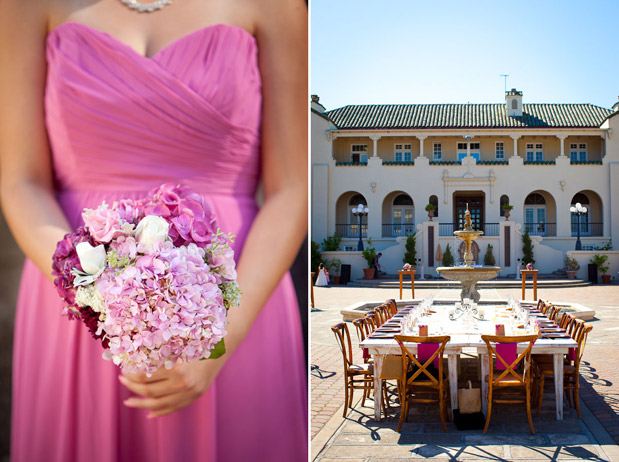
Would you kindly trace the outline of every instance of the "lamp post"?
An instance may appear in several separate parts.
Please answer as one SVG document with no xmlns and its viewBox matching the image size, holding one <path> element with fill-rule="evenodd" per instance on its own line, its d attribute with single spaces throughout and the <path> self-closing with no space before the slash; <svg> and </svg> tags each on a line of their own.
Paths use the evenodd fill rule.
<svg viewBox="0 0 619 462">
<path fill-rule="evenodd" d="M 357 251 L 363 251 L 364 249 L 362 238 L 362 217 L 367 216 L 369 212 L 369 208 L 363 205 L 365 204 L 360 203 L 357 208 L 352 208 L 352 214 L 358 217 L 359 227 L 359 240 L 357 248 Z"/>
<path fill-rule="evenodd" d="M 575 250 L 581 250 L 582 246 L 580 238 L 580 219 L 581 215 L 587 214 L 587 208 L 582 206 L 580 203 L 576 203 L 575 205 L 570 207 L 570 211 L 572 214 L 576 214 L 577 218 L 577 239 L 575 247 Z"/>
</svg>

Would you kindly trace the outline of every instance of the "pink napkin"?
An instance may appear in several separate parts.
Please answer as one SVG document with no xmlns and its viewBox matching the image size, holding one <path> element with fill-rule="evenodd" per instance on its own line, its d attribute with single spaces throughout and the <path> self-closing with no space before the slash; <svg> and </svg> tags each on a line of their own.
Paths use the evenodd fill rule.
<svg viewBox="0 0 619 462">
<path fill-rule="evenodd" d="M 429 359 L 439 347 L 441 345 L 438 343 L 418 343 L 418 358 L 419 362 L 423 365 L 423 363 Z M 434 367 L 439 368 L 440 356 L 438 355 L 433 361 Z"/>
<path fill-rule="evenodd" d="M 575 361 L 576 357 L 576 355 L 575 348 L 569 348 L 567 358 L 571 361 Z"/>
<path fill-rule="evenodd" d="M 517 343 L 497 343 L 495 347 L 496 349 L 497 355 L 501 356 L 506 363 L 510 365 L 516 360 L 517 356 Z M 496 370 L 505 370 L 506 368 L 502 362 L 497 358 L 496 361 Z"/>
</svg>

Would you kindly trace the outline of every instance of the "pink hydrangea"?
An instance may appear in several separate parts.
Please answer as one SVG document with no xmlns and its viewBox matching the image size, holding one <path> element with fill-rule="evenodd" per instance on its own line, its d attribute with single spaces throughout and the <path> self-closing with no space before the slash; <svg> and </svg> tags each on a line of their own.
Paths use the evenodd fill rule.
<svg viewBox="0 0 619 462">
<path fill-rule="evenodd" d="M 226 314 L 222 291 L 218 286 L 217 279 L 204 261 L 205 251 L 194 244 L 184 247 L 175 247 L 169 242 L 162 245 L 158 251 L 138 257 L 135 264 L 118 273 L 107 269 L 96 282 L 97 289 L 103 294 L 107 308 L 105 320 L 99 323 L 99 330 L 104 331 L 109 343 L 109 350 L 104 353 L 104 358 L 112 360 L 127 372 L 145 372 L 150 374 L 161 367 L 171 368 L 178 362 L 192 361 L 209 356 L 211 349 L 225 336 Z"/>
</svg>

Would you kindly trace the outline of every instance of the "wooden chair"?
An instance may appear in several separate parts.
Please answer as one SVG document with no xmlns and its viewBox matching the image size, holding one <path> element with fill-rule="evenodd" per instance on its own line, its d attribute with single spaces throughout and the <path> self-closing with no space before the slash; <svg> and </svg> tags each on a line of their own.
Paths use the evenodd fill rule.
<svg viewBox="0 0 619 462">
<path fill-rule="evenodd" d="M 579 319 L 575 319 L 573 325 L 572 336 L 578 344 L 572 357 L 568 356 L 567 361 L 565 361 L 563 375 L 564 391 L 567 396 L 570 407 L 574 404 L 579 419 L 581 416 L 579 401 L 579 369 L 581 360 L 589 333 L 592 330 L 593 326 Z M 546 386 L 551 387 L 552 383 L 546 383 L 547 380 L 552 378 L 552 382 L 554 382 L 554 367 L 552 362 L 544 361 L 536 361 L 535 365 L 538 372 L 539 380 L 539 396 L 537 406 L 537 415 L 540 414 L 544 390 Z"/>
<path fill-rule="evenodd" d="M 447 414 L 447 399 L 448 379 L 443 376 L 443 352 L 451 336 L 413 336 L 395 335 L 395 339 L 400 346 L 402 352 L 401 401 L 401 407 L 400 418 L 397 431 L 401 430 L 403 422 L 408 420 L 409 406 L 410 402 L 425 403 L 439 402 L 440 415 L 444 432 L 447 432 L 446 422 Z M 404 343 L 434 343 L 439 345 L 433 355 L 422 364 L 418 359 L 418 355 L 412 354 Z M 439 359 L 438 371 L 433 374 L 430 368 L 435 358 Z M 431 398 L 430 395 L 438 395 Z"/>
<path fill-rule="evenodd" d="M 392 317 L 396 315 L 398 310 L 397 305 L 397 303 L 395 299 L 388 299 L 386 302 L 386 303 L 389 307 L 390 317 Z"/>
<path fill-rule="evenodd" d="M 562 308 L 552 305 L 549 310 L 548 317 L 551 321 L 553 321 L 557 322 L 558 320 L 558 316 Z"/>
<path fill-rule="evenodd" d="M 348 409 L 352 407 L 354 390 L 359 389 L 364 390 L 363 400 L 362 405 L 365 405 L 365 400 L 369 393 L 374 387 L 374 382 L 373 365 L 369 364 L 357 365 L 353 363 L 350 333 L 346 324 L 343 322 L 330 327 L 335 335 L 338 344 L 342 352 L 344 365 L 345 397 L 345 403 L 343 417 L 346 417 Z"/>
<path fill-rule="evenodd" d="M 374 317 L 375 323 L 377 328 L 383 325 L 386 320 L 385 321 L 383 313 L 380 309 L 380 306 L 378 306 L 373 309 L 373 311 L 375 314 L 375 319 Z"/>
<path fill-rule="evenodd" d="M 538 338 L 539 334 L 534 335 L 512 336 L 499 336 L 481 335 L 482 340 L 486 343 L 488 349 L 489 375 L 483 378 L 488 382 L 488 403 L 486 420 L 483 433 L 487 432 L 491 417 L 492 403 L 525 403 L 528 421 L 531 433 L 535 435 L 531 414 L 531 392 L 532 388 L 531 359 L 531 350 L 534 343 Z M 523 352 L 519 354 L 515 360 L 508 364 L 506 360 L 497 353 L 496 343 L 523 343 L 528 341 L 528 345 Z M 518 390 L 523 391 L 525 395 L 524 399 L 510 398 L 502 398 L 506 395 L 514 395 Z M 506 369 L 495 371 L 493 365 L 493 357 L 496 357 L 497 364 L 501 363 Z M 524 365 L 522 373 L 518 372 L 517 368 L 521 363 Z"/>
<path fill-rule="evenodd" d="M 376 313 L 372 310 L 372 311 L 367 312 L 364 317 L 368 320 L 368 324 L 370 328 L 370 332 L 372 332 L 377 328 L 380 326 Z"/>
</svg>

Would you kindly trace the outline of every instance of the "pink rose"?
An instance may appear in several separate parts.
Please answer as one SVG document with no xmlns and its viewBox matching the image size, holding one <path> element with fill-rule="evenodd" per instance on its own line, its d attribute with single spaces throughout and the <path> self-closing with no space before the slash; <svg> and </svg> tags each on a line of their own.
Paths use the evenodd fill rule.
<svg viewBox="0 0 619 462">
<path fill-rule="evenodd" d="M 94 210 L 89 209 L 85 209 L 82 215 L 85 225 L 90 233 L 96 241 L 103 243 L 109 243 L 111 240 L 124 234 L 123 226 L 123 221 L 118 211 L 108 208 L 106 204 L 103 205 Z"/>
</svg>

